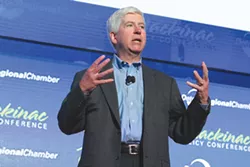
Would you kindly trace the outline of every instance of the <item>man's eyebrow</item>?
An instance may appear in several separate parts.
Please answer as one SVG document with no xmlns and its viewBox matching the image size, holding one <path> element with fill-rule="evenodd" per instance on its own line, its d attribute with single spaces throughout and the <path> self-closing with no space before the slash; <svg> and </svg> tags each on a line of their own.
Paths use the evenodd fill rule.
<svg viewBox="0 0 250 167">
<path fill-rule="evenodd" d="M 131 23 L 135 23 L 132 21 L 128 21 L 124 22 L 124 24 Z"/>
</svg>

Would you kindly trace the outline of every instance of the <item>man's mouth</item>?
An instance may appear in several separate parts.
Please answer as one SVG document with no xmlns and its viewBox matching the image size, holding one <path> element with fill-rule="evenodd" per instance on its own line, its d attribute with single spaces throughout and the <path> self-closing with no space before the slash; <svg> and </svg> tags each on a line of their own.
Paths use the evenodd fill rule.
<svg viewBox="0 0 250 167">
<path fill-rule="evenodd" d="M 131 40 L 134 42 L 142 42 L 142 40 L 138 38 Z"/>
</svg>

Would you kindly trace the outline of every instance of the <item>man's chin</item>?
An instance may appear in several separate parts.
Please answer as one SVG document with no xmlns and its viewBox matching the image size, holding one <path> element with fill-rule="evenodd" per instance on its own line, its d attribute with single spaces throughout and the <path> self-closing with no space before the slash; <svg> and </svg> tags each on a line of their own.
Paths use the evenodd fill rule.
<svg viewBox="0 0 250 167">
<path fill-rule="evenodd" d="M 140 50 L 130 50 L 131 53 L 135 55 L 140 55 L 142 51 Z"/>
</svg>

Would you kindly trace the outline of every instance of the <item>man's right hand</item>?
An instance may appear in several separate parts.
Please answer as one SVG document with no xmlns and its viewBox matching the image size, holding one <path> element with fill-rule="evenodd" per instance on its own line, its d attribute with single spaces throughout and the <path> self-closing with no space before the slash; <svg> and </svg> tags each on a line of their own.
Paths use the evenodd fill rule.
<svg viewBox="0 0 250 167">
<path fill-rule="evenodd" d="M 103 67 L 107 65 L 110 61 L 110 59 L 109 59 L 104 60 L 104 59 L 105 58 L 104 54 L 94 61 L 94 62 L 87 70 L 80 81 L 79 85 L 81 89 L 84 93 L 86 93 L 91 91 L 99 85 L 102 84 L 113 82 L 114 80 L 113 78 L 107 79 L 101 79 L 105 76 L 113 72 L 113 68 L 111 68 L 105 71 L 101 72 L 100 72 Z M 103 59 L 104 61 L 101 63 L 100 63 Z"/>
</svg>

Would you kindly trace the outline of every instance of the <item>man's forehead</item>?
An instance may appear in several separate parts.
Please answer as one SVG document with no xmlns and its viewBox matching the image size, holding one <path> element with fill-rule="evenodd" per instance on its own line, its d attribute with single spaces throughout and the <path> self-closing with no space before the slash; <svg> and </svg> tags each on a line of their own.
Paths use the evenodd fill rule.
<svg viewBox="0 0 250 167">
<path fill-rule="evenodd" d="M 134 21 L 138 22 L 138 19 L 136 18 L 139 18 L 139 22 L 144 24 L 144 20 L 142 16 L 143 15 L 141 15 L 137 13 L 128 13 L 123 17 L 122 21 L 123 23 L 130 22 L 136 22 Z M 138 17 L 133 17 L 136 16 Z"/>
</svg>

